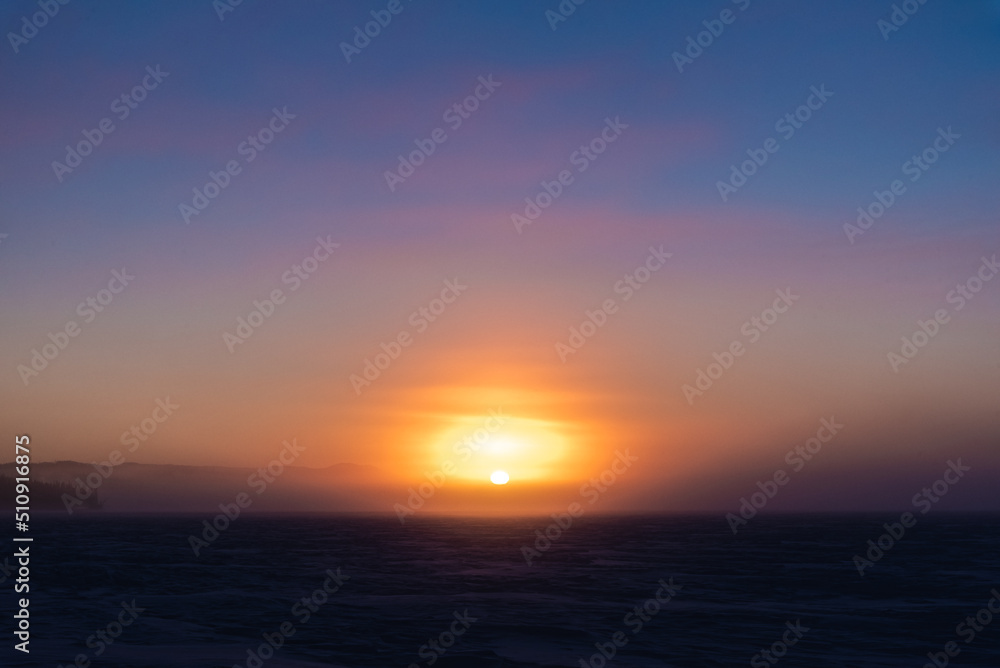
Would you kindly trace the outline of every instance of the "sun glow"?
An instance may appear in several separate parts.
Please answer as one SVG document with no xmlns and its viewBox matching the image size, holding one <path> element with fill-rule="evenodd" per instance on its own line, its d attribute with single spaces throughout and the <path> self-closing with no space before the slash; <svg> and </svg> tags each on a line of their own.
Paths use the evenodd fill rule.
<svg viewBox="0 0 1000 668">
<path fill-rule="evenodd" d="M 453 426 L 443 431 L 434 441 L 431 453 L 433 459 L 440 462 L 449 461 L 455 465 L 454 479 L 480 484 L 487 479 L 496 484 L 504 484 L 512 477 L 524 482 L 557 480 L 563 476 L 570 451 L 570 443 L 564 425 L 554 422 L 519 417 L 482 415 L 453 418 Z M 503 482 L 498 482 L 501 473 Z"/>
</svg>

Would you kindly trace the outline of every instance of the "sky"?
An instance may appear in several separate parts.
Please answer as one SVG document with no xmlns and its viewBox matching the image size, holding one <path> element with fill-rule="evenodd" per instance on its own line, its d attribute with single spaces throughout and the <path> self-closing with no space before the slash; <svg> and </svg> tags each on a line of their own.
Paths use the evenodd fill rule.
<svg viewBox="0 0 1000 668">
<path fill-rule="evenodd" d="M 987 1 L 907 3 L 875 2 L 628 2 L 267 2 L 71 3 L 40 19 L 37 3 L 18 0 L 2 8 L 0 176 L 0 424 L 6 434 L 30 433 L 35 460 L 101 461 L 136 439 L 131 462 L 256 467 L 275 458 L 288 438 L 307 446 L 297 463 L 315 468 L 347 463 L 377 466 L 387 485 L 415 486 L 448 469 L 436 510 L 538 511 L 571 503 L 585 482 L 618 466 L 598 509 L 680 511 L 733 508 L 781 469 L 792 479 L 776 506 L 789 510 L 860 510 L 902 506 L 959 457 L 973 471 L 946 503 L 956 509 L 999 508 L 989 483 L 1000 471 L 1000 295 L 997 173 L 1000 166 L 1000 2 Z M 511 475 L 502 489 L 487 480 L 494 469 Z M 820 434 L 807 460 L 792 452 Z"/>
</svg>

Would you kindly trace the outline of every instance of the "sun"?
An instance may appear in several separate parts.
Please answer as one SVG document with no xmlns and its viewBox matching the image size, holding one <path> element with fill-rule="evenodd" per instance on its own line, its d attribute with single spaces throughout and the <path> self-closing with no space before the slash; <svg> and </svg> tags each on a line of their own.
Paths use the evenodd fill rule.
<svg viewBox="0 0 1000 668">
<path fill-rule="evenodd" d="M 505 485 L 509 480 L 509 476 L 506 472 L 501 470 L 497 470 L 491 474 L 490 479 L 493 484 L 500 485 Z"/>
<path fill-rule="evenodd" d="M 445 463 L 453 470 L 447 474 L 468 484 L 504 484 L 514 480 L 519 484 L 553 481 L 567 476 L 567 461 L 571 451 L 568 425 L 559 422 L 501 414 L 495 415 L 491 413 L 453 416 L 448 419 L 449 425 L 429 442 L 427 466 L 439 468 Z M 504 482 L 497 482 L 493 475 L 497 471 L 504 473 Z"/>
</svg>

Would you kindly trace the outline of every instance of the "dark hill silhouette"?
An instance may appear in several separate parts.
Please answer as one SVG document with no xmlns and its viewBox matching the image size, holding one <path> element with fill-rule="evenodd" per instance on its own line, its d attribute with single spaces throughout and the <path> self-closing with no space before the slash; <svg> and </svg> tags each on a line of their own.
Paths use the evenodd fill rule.
<svg viewBox="0 0 1000 668">
<path fill-rule="evenodd" d="M 29 506 L 31 510 L 61 510 L 65 509 L 63 498 L 64 494 L 74 495 L 74 489 L 72 485 L 62 482 L 48 482 L 40 480 L 32 480 L 28 483 L 29 493 Z M 0 475 L 0 510 L 13 510 L 16 506 L 16 483 L 15 479 L 6 475 Z M 82 507 L 89 509 L 100 509 L 99 495 L 95 492 L 82 502 Z"/>
<path fill-rule="evenodd" d="M 320 469 L 286 465 L 277 476 L 261 475 L 259 469 L 125 463 L 104 470 L 110 475 L 101 476 L 92 464 L 70 461 L 32 463 L 31 471 L 31 508 L 35 510 L 49 509 L 66 510 L 67 506 L 63 494 L 74 495 L 88 480 L 96 486 L 93 494 L 79 504 L 70 504 L 73 510 L 102 508 L 111 512 L 218 512 L 218 504 L 231 503 L 240 492 L 247 493 L 253 502 L 248 511 L 390 512 L 393 503 L 399 500 L 400 492 L 386 487 L 377 468 L 365 465 L 339 464 Z M 12 463 L 0 464 L 3 508 L 13 508 L 14 472 Z"/>
</svg>

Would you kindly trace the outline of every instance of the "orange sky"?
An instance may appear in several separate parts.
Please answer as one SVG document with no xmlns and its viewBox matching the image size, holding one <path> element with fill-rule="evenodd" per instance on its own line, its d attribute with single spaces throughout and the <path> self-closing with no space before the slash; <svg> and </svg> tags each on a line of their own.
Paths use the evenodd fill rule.
<svg viewBox="0 0 1000 668">
<path fill-rule="evenodd" d="M 788 507 L 895 502 L 951 457 L 978 458 L 985 471 L 999 468 L 995 445 L 1000 429 L 1000 280 L 975 279 L 999 250 L 997 173 L 996 90 L 990 32 L 933 34 L 934 44 L 882 39 L 864 10 L 826 9 L 808 30 L 824 30 L 821 49 L 796 15 L 760 7 L 752 30 L 737 31 L 680 73 L 664 43 L 692 7 L 668 2 L 634 13 L 606 9 L 554 30 L 511 6 L 486 14 L 464 5 L 420 20 L 467 26 L 428 50 L 423 24 L 415 20 L 346 63 L 328 28 L 354 19 L 337 3 L 321 7 L 256 7 L 222 50 L 220 27 L 165 8 L 101 15 L 112 45 L 81 60 L 54 23 L 0 79 L 21 95 L 5 116 L 0 205 L 0 429 L 32 435 L 36 460 L 102 461 L 138 428 L 144 439 L 126 455 L 132 462 L 256 467 L 272 459 L 287 438 L 307 446 L 297 465 L 322 468 L 343 462 L 378 466 L 383 483 L 406 490 L 457 456 L 454 444 L 482 427 L 493 409 L 509 417 L 480 451 L 459 462 L 434 504 L 441 511 L 482 506 L 508 512 L 561 506 L 626 450 L 639 458 L 601 507 L 669 510 L 729 506 L 771 473 L 831 415 L 847 425 L 800 476 Z M 79 166 L 57 178 L 51 165 L 111 111 L 108 104 L 156 62 L 170 75 Z M 912 360 L 895 369 L 887 358 L 942 309 L 948 319 Z M 844 235 L 860 208 L 877 204 L 895 178 L 907 188 L 861 236 Z M 180 213 L 231 159 L 242 168 L 194 218 Z M 385 178 L 441 127 L 447 135 L 400 184 Z M 986 9 L 941 6 L 943 26 L 992 26 Z M 277 108 L 288 122 L 250 162 L 238 149 L 269 124 Z M 902 167 L 944 133 L 956 139 L 915 179 Z M 278 290 L 279 300 L 236 347 L 228 337 Z M 718 185 L 749 159 L 753 174 L 722 200 Z M 398 344 L 399 355 L 362 386 L 366 364 Z M 445 114 L 472 94 L 475 108 L 457 128 Z M 801 107 L 810 117 L 789 136 L 775 126 Z M 770 137 L 781 146 L 758 169 L 751 159 Z M 972 279 L 982 288 L 959 307 L 952 293 Z M 573 331 L 597 321 L 581 348 L 567 354 Z M 803 106 L 822 85 L 833 94 L 820 110 Z M 114 271 L 135 275 L 123 291 L 107 291 Z M 488 483 L 492 469 L 508 470 L 512 481 L 501 490 Z M 897 71 L 901 61 L 921 72 L 920 87 Z M 496 82 L 488 98 L 473 96 L 485 76 Z M 167 398 L 178 406 L 168 418 L 155 410 Z M 512 50 L 508 35 L 524 35 L 524 45 Z"/>
</svg>

